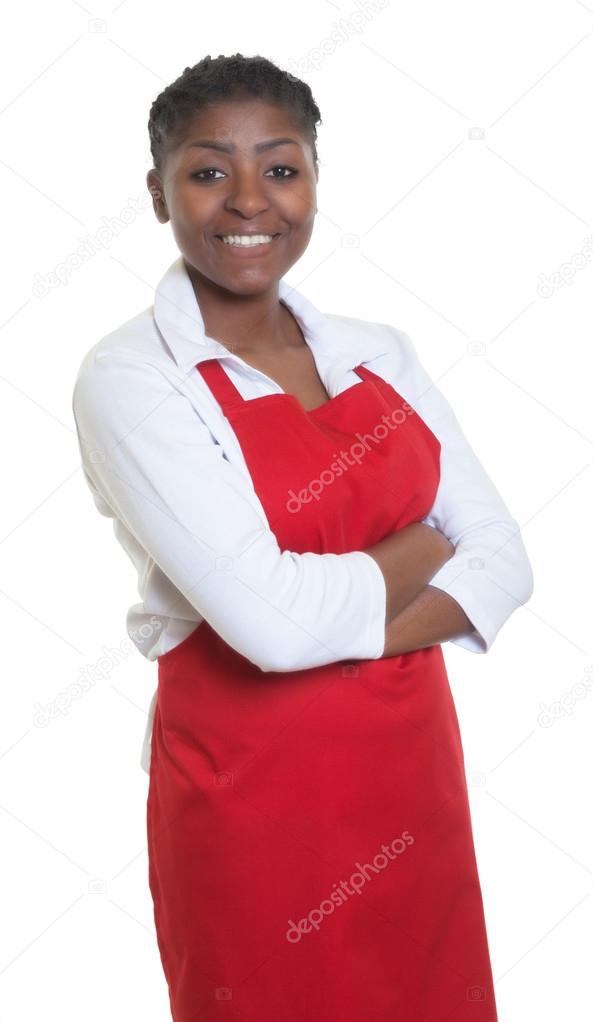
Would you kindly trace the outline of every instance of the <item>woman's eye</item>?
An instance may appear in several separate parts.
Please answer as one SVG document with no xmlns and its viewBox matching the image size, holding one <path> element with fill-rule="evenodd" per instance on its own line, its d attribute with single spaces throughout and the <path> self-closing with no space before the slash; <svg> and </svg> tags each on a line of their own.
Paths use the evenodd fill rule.
<svg viewBox="0 0 593 1022">
<path fill-rule="evenodd" d="M 272 171 L 279 170 L 287 170 L 291 173 L 287 176 L 293 176 L 299 172 L 295 168 L 289 167 L 285 165 L 280 165 L 271 169 Z M 282 175 L 283 178 L 287 175 Z"/>
<path fill-rule="evenodd" d="M 193 179 L 208 180 L 215 180 L 215 178 L 202 178 L 201 175 L 205 174 L 209 174 L 210 172 L 217 173 L 223 173 L 212 167 L 211 168 L 207 168 L 193 173 L 189 176 Z"/>
</svg>

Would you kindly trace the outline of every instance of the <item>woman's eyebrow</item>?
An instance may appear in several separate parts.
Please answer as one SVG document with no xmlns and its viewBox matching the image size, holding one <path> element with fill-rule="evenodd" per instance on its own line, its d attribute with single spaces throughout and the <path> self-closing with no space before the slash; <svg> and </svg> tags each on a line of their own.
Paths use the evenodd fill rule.
<svg viewBox="0 0 593 1022">
<path fill-rule="evenodd" d="M 190 142 L 186 148 L 195 147 L 213 149 L 224 152 L 231 153 L 236 150 L 236 146 L 232 143 L 226 144 L 216 140 L 205 139 Z M 297 141 L 291 138 L 279 138 L 257 143 L 253 146 L 253 151 L 257 153 L 271 149 L 279 146 L 291 144 L 296 145 L 300 145 Z"/>
</svg>

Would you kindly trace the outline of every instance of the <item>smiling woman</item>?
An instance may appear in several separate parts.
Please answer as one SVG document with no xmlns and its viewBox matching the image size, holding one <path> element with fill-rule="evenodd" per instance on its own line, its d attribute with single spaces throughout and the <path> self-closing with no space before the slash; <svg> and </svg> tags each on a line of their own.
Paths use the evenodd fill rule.
<svg viewBox="0 0 593 1022">
<path fill-rule="evenodd" d="M 181 255 L 156 288 L 154 305 L 98 342 L 87 354 L 76 381 L 73 406 L 85 472 L 100 512 L 115 519 L 117 537 L 136 564 L 143 603 L 130 607 L 128 627 L 149 617 L 157 627 L 133 629 L 142 652 L 158 664 L 158 688 L 149 714 L 148 866 L 157 938 L 174 1021 L 322 1022 L 496 1022 L 496 1009 L 459 728 L 440 645 L 449 639 L 474 652 L 486 652 L 500 627 L 531 593 L 531 569 L 514 520 L 469 445 L 448 403 L 423 368 L 407 335 L 391 326 L 322 313 L 283 278 L 307 248 L 314 225 L 318 176 L 315 126 L 321 118 L 308 86 L 260 56 L 200 60 L 155 98 L 148 123 L 154 165 L 146 176 L 158 222 L 170 224 Z M 406 855 L 392 853 L 405 833 Z"/>
<path fill-rule="evenodd" d="M 175 238 L 188 263 L 209 331 L 221 341 L 244 346 L 254 331 L 260 354 L 266 347 L 277 350 L 284 333 L 282 317 L 274 290 L 276 283 L 301 256 L 309 244 L 315 220 L 318 173 L 315 126 L 321 117 L 308 86 L 263 60 L 251 57 L 251 62 L 239 56 L 212 61 L 207 57 L 196 69 L 187 68 L 177 82 L 165 89 L 152 106 L 149 125 L 154 167 L 146 177 L 160 223 L 171 221 Z M 220 301 L 220 287 L 236 295 L 234 302 Z"/>
</svg>

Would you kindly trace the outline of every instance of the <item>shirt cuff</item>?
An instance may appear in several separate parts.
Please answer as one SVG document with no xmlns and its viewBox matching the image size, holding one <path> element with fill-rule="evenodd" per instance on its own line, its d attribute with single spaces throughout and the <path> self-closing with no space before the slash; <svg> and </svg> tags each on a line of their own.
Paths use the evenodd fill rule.
<svg viewBox="0 0 593 1022">
<path fill-rule="evenodd" d="M 460 567 L 459 562 L 452 558 L 439 569 L 427 584 L 447 593 L 461 606 L 474 627 L 472 631 L 448 640 L 474 653 L 486 653 L 490 648 L 499 630 L 493 622 L 492 606 L 485 610 L 477 599 L 475 588 L 467 577 L 467 572 L 472 567 Z"/>
<path fill-rule="evenodd" d="M 354 551 L 341 555 L 352 561 L 356 572 L 361 572 L 364 577 L 361 580 L 366 587 L 365 598 L 365 604 L 368 608 L 367 627 L 359 632 L 359 649 L 352 652 L 352 659 L 378 659 L 383 656 L 386 638 L 386 627 L 385 623 L 387 603 L 387 589 L 384 575 L 377 561 L 371 555 L 361 551 Z"/>
</svg>

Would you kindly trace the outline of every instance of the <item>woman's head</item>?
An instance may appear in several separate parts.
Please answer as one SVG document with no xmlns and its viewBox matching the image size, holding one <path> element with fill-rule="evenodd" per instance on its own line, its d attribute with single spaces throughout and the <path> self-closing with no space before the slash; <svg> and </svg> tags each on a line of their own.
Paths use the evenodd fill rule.
<svg viewBox="0 0 593 1022">
<path fill-rule="evenodd" d="M 206 57 L 161 92 L 152 105 L 148 126 L 154 166 L 147 174 L 147 185 L 152 194 L 155 213 L 162 224 L 170 220 L 175 239 L 188 265 L 212 282 L 239 294 L 266 290 L 300 258 L 310 239 L 315 217 L 318 168 L 316 124 L 322 120 L 309 86 L 262 57 L 235 56 Z M 220 238 L 255 232 L 274 236 L 270 244 L 239 249 Z"/>
</svg>

